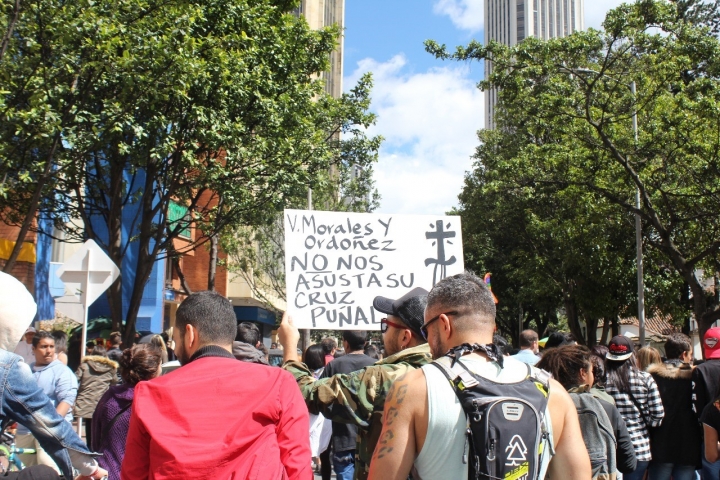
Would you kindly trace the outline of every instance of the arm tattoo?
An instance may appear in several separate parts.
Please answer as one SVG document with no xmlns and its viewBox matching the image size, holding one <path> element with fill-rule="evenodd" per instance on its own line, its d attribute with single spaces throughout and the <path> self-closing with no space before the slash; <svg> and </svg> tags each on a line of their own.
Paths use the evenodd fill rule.
<svg viewBox="0 0 720 480">
<path fill-rule="evenodd" d="M 376 458 L 381 459 L 387 454 L 391 453 L 393 451 L 393 447 L 387 446 L 390 441 L 394 439 L 394 433 L 388 428 L 379 443 L 381 447 L 376 450 Z"/>
</svg>

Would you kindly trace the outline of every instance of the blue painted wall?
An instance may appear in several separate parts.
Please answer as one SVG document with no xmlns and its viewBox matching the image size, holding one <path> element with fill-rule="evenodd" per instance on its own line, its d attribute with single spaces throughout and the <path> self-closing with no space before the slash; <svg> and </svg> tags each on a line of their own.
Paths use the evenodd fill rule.
<svg viewBox="0 0 720 480">
<path fill-rule="evenodd" d="M 38 222 L 38 233 L 36 245 L 36 258 L 34 283 L 35 293 L 35 300 L 37 304 L 37 313 L 34 321 L 43 320 L 55 319 L 55 303 L 50 290 L 50 275 L 55 273 L 50 271 L 51 269 L 50 263 L 52 250 L 52 238 L 47 235 L 42 234 L 41 232 L 52 232 L 53 225 L 51 220 L 40 218 Z"/>
<path fill-rule="evenodd" d="M 145 330 L 158 333 L 162 331 L 163 317 L 164 259 L 154 263 L 150 278 L 145 286 L 140 309 L 137 320 L 136 329 L 140 331 Z M 130 299 L 135 279 L 135 273 L 139 248 L 137 242 L 132 242 L 127 249 L 122 266 L 123 298 L 123 316 L 126 317 L 128 312 Z M 127 245 L 128 239 L 139 233 L 137 226 L 133 221 L 139 221 L 138 209 L 142 206 L 136 204 L 126 204 L 123 208 L 123 217 L 122 234 L 123 248 Z M 102 316 L 109 316 L 110 312 L 108 300 L 106 295 L 102 295 L 90 308 L 90 318 Z M 98 216 L 91 219 L 94 228 L 100 238 L 107 242 L 108 236 L 106 225 Z M 144 186 L 145 181 L 144 172 L 138 172 L 133 182 L 129 173 L 126 173 L 126 185 Z"/>
</svg>

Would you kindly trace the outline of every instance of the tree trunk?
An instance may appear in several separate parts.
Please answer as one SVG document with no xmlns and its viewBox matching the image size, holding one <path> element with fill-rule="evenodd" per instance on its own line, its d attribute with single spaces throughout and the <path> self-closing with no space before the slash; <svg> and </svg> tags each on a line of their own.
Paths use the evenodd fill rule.
<svg viewBox="0 0 720 480">
<path fill-rule="evenodd" d="M 218 259 L 218 234 L 213 234 L 210 238 L 210 254 L 208 276 L 208 291 L 215 291 L 216 272 Z"/>
<path fill-rule="evenodd" d="M 45 168 L 42 175 L 38 180 L 29 205 L 28 211 L 26 212 L 24 220 L 12 251 L 3 269 L 3 272 L 10 274 L 16 262 L 30 228 L 35 220 L 36 214 L 42 199 L 42 194 L 52 171 L 53 161 L 55 152 L 60 141 L 60 133 L 57 133 L 54 139 L 50 151 L 47 156 Z"/>
<path fill-rule="evenodd" d="M 8 26 L 2 40 L 0 47 L 0 60 L 4 57 L 15 27 L 20 16 L 21 4 L 21 0 L 16 0 L 13 8 L 12 17 L 9 21 Z"/>
<path fill-rule="evenodd" d="M 122 331 L 123 318 L 122 309 L 123 296 L 122 279 L 122 263 L 123 257 L 122 234 L 122 207 L 124 195 L 124 176 L 123 163 L 119 161 L 114 161 L 109 171 L 110 177 L 108 215 L 108 254 L 120 271 L 120 275 L 107 291 L 113 331 Z"/>
<path fill-rule="evenodd" d="M 608 341 L 609 341 L 608 334 L 610 333 L 611 329 L 612 320 L 611 319 L 606 317 L 603 324 L 603 328 L 600 341 L 599 343 L 602 345 L 607 345 Z"/>
<path fill-rule="evenodd" d="M 181 286 L 185 292 L 188 296 L 192 294 L 192 291 L 188 283 L 180 264 L 180 258 L 177 256 L 173 256 L 171 260 L 173 262 L 173 266 L 177 274 L 180 281 Z"/>
<path fill-rule="evenodd" d="M 586 329 L 587 341 L 586 346 L 591 347 L 597 344 L 597 332 L 598 318 L 586 318 Z"/>
<path fill-rule="evenodd" d="M 579 315 L 576 304 L 572 298 L 566 297 L 565 298 L 564 302 L 566 314 L 568 319 L 568 325 L 571 332 L 579 344 L 586 345 L 587 343 L 586 339 L 582 332 L 579 322 Z"/>
<path fill-rule="evenodd" d="M 154 172 L 146 169 L 144 187 L 141 206 L 142 210 L 138 240 L 138 250 L 134 282 L 129 303 L 124 337 L 126 346 L 134 345 L 137 316 L 140 308 L 145 286 L 150 277 L 155 260 L 155 256 L 150 253 L 150 243 L 154 238 L 154 234 L 160 235 L 165 231 L 155 225 L 152 217 L 153 213 L 154 189 Z M 155 238 L 156 244 L 159 240 Z"/>
</svg>

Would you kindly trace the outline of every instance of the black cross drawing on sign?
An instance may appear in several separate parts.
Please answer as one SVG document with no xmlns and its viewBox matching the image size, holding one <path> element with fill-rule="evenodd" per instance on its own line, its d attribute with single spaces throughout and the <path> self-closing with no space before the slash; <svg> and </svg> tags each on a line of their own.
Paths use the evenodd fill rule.
<svg viewBox="0 0 720 480">
<path fill-rule="evenodd" d="M 425 233 L 426 239 L 434 239 L 433 246 L 437 244 L 437 258 L 431 258 L 425 259 L 425 266 L 435 264 L 433 275 L 433 286 L 440 280 L 446 277 L 446 267 L 453 264 L 457 261 L 455 256 L 452 256 L 448 259 L 445 258 L 445 243 L 446 239 L 453 238 L 457 235 L 455 231 L 445 231 L 445 228 L 450 228 L 450 222 L 444 227 L 442 220 L 435 221 L 435 231 L 430 231 Z M 438 267 L 440 267 L 440 278 L 438 278 Z M 453 243 L 448 240 L 448 245 Z M 431 229 L 434 226 L 430 224 Z"/>
</svg>

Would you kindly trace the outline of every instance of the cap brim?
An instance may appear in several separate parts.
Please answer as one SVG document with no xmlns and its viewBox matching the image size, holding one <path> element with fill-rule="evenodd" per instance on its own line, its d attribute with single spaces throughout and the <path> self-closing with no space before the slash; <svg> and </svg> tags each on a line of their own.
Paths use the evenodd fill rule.
<svg viewBox="0 0 720 480">
<path fill-rule="evenodd" d="M 606 355 L 606 360 L 617 361 L 622 361 L 626 360 L 631 357 L 632 353 L 633 352 L 621 355 L 615 355 L 608 352 Z"/>
<path fill-rule="evenodd" d="M 376 296 L 373 301 L 373 307 L 378 311 L 390 315 L 394 315 L 395 313 L 393 309 L 393 304 L 394 300 L 380 296 Z"/>
</svg>

